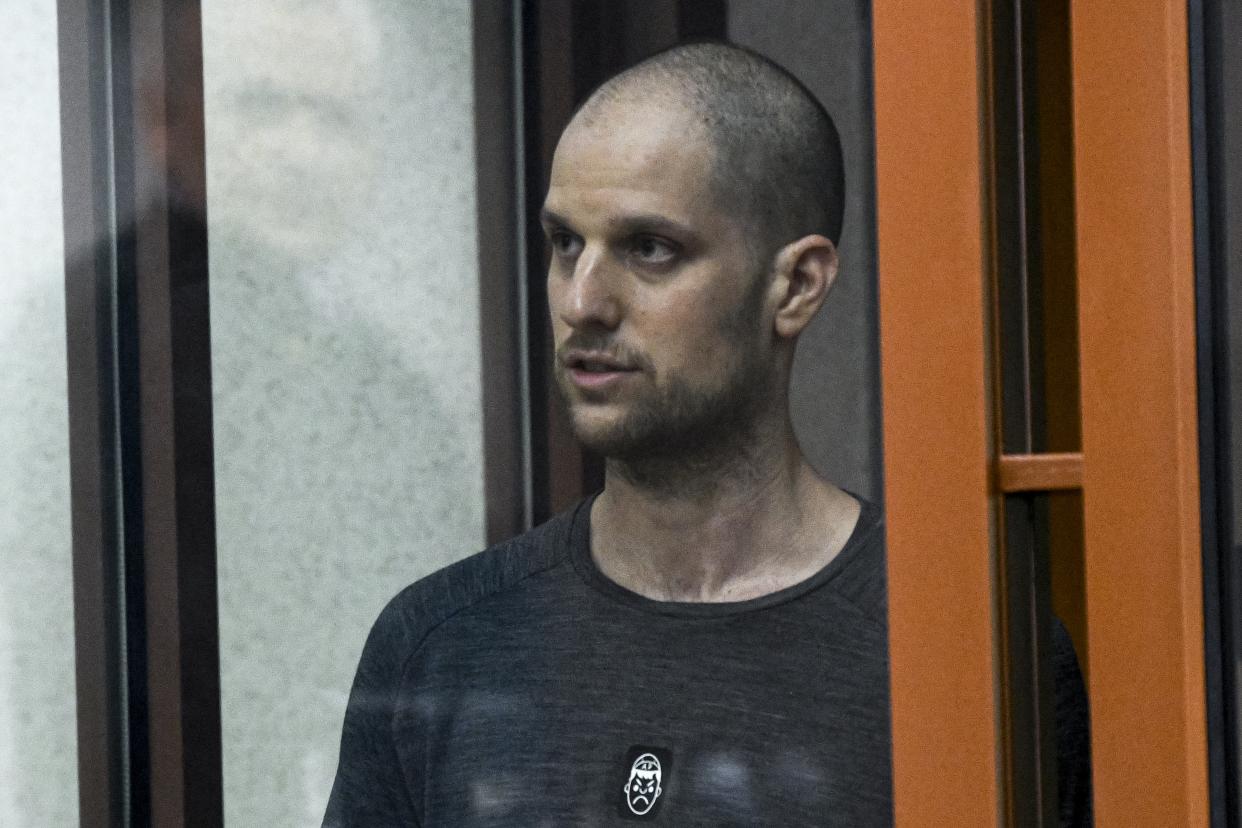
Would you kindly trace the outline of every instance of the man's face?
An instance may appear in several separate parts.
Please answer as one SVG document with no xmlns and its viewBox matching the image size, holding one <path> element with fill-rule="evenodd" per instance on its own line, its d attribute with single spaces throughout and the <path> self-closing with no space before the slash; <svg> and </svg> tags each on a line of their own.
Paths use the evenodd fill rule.
<svg viewBox="0 0 1242 828">
<path fill-rule="evenodd" d="M 579 440 L 604 456 L 628 458 L 674 453 L 739 434 L 752 422 L 758 405 L 770 393 L 772 339 L 763 269 L 746 242 L 747 226 L 717 198 L 711 185 L 711 150 L 691 119 L 668 105 L 609 102 L 591 120 L 572 123 L 557 148 L 542 221 L 551 245 L 548 294 L 557 354 L 555 370 Z"/>
</svg>

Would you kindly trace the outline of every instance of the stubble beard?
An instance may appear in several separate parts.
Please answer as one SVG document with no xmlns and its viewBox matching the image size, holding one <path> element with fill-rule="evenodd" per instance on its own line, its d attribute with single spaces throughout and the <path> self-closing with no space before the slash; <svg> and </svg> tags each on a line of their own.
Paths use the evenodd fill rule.
<svg viewBox="0 0 1242 828">
<path fill-rule="evenodd" d="M 566 377 L 558 370 L 561 389 L 570 408 L 572 425 L 576 438 L 585 448 L 606 458 L 610 472 L 617 473 L 643 488 L 689 494 L 754 467 L 751 461 L 763 439 L 760 430 L 765 408 L 771 405 L 776 390 L 772 371 L 754 346 L 735 351 L 720 380 L 707 386 L 696 385 L 676 374 L 655 381 L 646 393 L 633 399 L 620 417 L 605 426 L 589 426 L 575 412 Z"/>
</svg>

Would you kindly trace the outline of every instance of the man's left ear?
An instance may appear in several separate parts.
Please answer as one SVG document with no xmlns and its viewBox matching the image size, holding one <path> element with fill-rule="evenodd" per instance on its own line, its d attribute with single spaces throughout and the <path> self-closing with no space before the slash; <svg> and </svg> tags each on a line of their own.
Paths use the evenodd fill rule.
<svg viewBox="0 0 1242 828">
<path fill-rule="evenodd" d="M 774 320 L 775 331 L 780 336 L 788 338 L 796 337 L 802 332 L 821 307 L 838 274 L 839 262 L 837 251 L 832 241 L 821 235 L 808 235 L 788 244 L 777 253 L 775 264 L 775 277 L 772 283 L 777 302 Z"/>
</svg>

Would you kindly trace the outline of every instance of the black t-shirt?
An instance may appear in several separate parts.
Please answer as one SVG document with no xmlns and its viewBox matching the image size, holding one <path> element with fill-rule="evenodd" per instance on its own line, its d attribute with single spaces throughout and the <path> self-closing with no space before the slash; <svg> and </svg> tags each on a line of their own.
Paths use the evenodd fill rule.
<svg viewBox="0 0 1242 828">
<path fill-rule="evenodd" d="M 883 534 L 878 511 L 865 503 L 857 526 L 839 555 L 811 579 L 755 600 L 730 603 L 660 603 L 630 592 L 601 575 L 591 558 L 588 500 L 542 526 L 429 576 L 401 592 L 383 611 L 368 638 L 346 712 L 339 767 L 324 822 L 328 826 L 595 826 L 647 821 L 668 825 L 888 825 L 893 821 Z M 1089 797 L 1085 699 L 1072 647 L 1057 625 L 1058 743 L 1063 807 L 1082 807 Z"/>
</svg>

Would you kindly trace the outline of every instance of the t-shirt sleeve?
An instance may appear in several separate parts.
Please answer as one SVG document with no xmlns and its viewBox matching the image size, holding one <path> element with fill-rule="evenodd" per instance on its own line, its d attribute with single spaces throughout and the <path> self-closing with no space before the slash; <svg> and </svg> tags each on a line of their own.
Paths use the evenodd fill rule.
<svg viewBox="0 0 1242 828">
<path fill-rule="evenodd" d="M 399 609 L 393 601 L 382 613 L 370 632 L 361 657 L 345 714 L 337 772 L 323 822 L 324 828 L 415 826 L 419 824 L 393 738 L 393 721 L 407 638 Z"/>
<path fill-rule="evenodd" d="M 1089 828 L 1093 825 L 1092 804 L 1089 707 L 1083 678 L 1070 636 L 1061 621 L 1057 618 L 1053 635 L 1059 824 L 1064 828 Z"/>
</svg>

